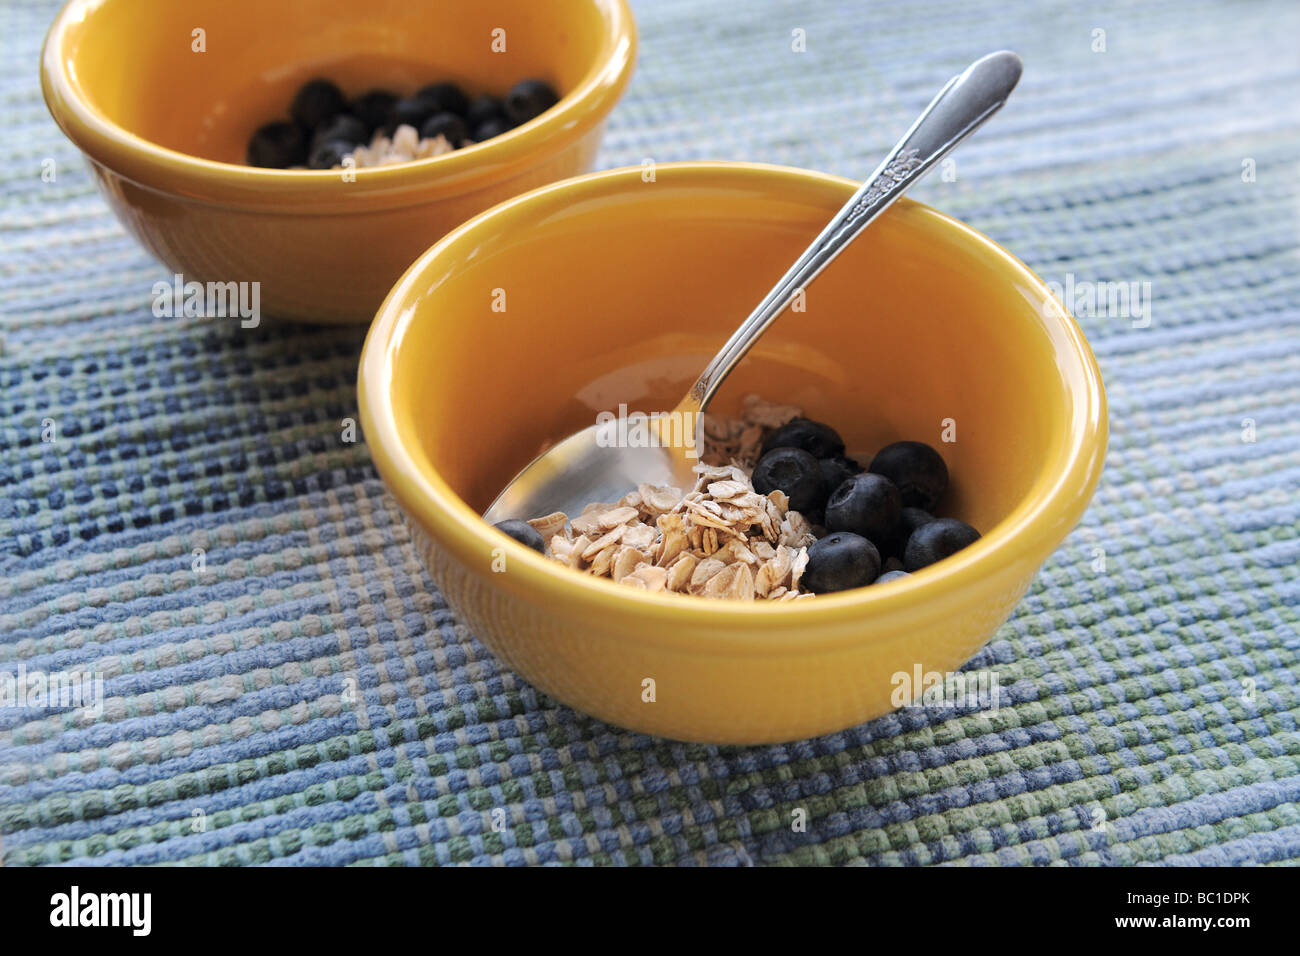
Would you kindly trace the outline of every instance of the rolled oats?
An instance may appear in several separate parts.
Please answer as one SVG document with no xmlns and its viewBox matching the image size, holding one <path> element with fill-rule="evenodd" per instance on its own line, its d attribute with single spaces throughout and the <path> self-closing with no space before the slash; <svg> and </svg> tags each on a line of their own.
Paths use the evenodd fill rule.
<svg viewBox="0 0 1300 956">
<path fill-rule="evenodd" d="M 694 572 L 700 560 L 688 551 L 679 555 L 668 567 L 667 586 L 669 590 L 679 592 L 684 591 L 689 585 Z"/>
<path fill-rule="evenodd" d="M 591 574 L 599 577 L 608 576 L 611 570 L 617 546 L 611 545 L 596 554 L 587 570 Z"/>
<path fill-rule="evenodd" d="M 665 486 L 658 486 L 646 484 L 640 484 L 636 493 L 642 511 L 649 516 L 655 516 L 669 512 L 676 508 L 681 499 L 680 492 L 676 489 Z"/>
<path fill-rule="evenodd" d="M 754 578 L 748 566 L 742 563 L 735 563 L 726 566 L 708 580 L 700 593 L 702 597 L 719 599 L 726 598 L 752 600 L 754 596 Z"/>
<path fill-rule="evenodd" d="M 621 540 L 624 544 L 644 551 L 652 547 L 656 537 L 655 527 L 643 524 L 626 525 Z"/>
<path fill-rule="evenodd" d="M 413 126 L 402 124 L 397 127 L 391 138 L 378 131 L 368 145 L 357 146 L 350 154 L 356 168 L 362 168 L 389 165 L 438 156 L 453 151 L 455 147 L 443 136 L 421 139 Z"/>
<path fill-rule="evenodd" d="M 592 560 L 595 555 L 619 542 L 626 530 L 626 525 L 619 525 L 608 532 L 590 544 L 582 553 L 583 560 Z"/>
<path fill-rule="evenodd" d="M 569 566 L 580 569 L 583 561 L 585 560 L 584 555 L 591 542 L 587 535 L 582 534 L 572 542 L 571 548 L 568 553 L 566 559 Z"/>
<path fill-rule="evenodd" d="M 610 575 L 615 582 L 620 581 L 645 560 L 642 554 L 636 549 L 624 545 L 619 548 L 612 563 Z"/>
<path fill-rule="evenodd" d="M 816 541 L 816 537 L 812 530 L 810 523 L 798 511 L 788 511 L 781 523 L 779 543 L 786 546 L 797 548 L 806 548 Z"/>
<path fill-rule="evenodd" d="M 691 593 L 698 594 L 714 575 L 722 571 L 726 566 L 724 562 L 715 558 L 705 558 L 698 563 L 692 574 L 689 586 Z"/>
<path fill-rule="evenodd" d="M 754 493 L 748 482 L 733 480 L 712 481 L 708 486 L 707 491 L 716 501 L 723 501 Z"/>
<path fill-rule="evenodd" d="M 704 446 L 694 488 L 684 490 L 644 483 L 617 502 L 589 504 L 573 519 L 559 512 L 529 522 L 549 541 L 549 556 L 564 564 L 636 589 L 735 600 L 793 600 L 813 596 L 799 591 L 799 581 L 807 561 L 807 548 L 816 538 L 805 516 L 789 509 L 789 498 L 779 489 L 763 496 L 754 489 L 750 477 L 767 430 L 782 426 L 801 413 L 798 408 L 746 397 L 739 420 L 704 416 Z"/>
<path fill-rule="evenodd" d="M 634 583 L 648 591 L 665 591 L 668 578 L 668 570 L 648 564 L 642 563 L 635 568 L 628 576 L 624 578 L 622 583 Z"/>
<path fill-rule="evenodd" d="M 742 401 L 742 419 L 748 426 L 759 426 L 769 429 L 779 428 L 802 414 L 802 410 L 795 406 L 778 404 L 766 401 L 755 395 L 749 395 Z"/>
<path fill-rule="evenodd" d="M 568 517 L 562 512 L 556 512 L 540 518 L 531 519 L 528 523 L 541 534 L 544 540 L 548 540 L 557 535 L 567 536 Z"/>
<path fill-rule="evenodd" d="M 638 518 L 639 513 L 637 508 L 628 506 L 621 506 L 599 515 L 598 520 L 600 527 L 607 530 L 612 529 L 619 525 L 625 524 Z"/>
</svg>

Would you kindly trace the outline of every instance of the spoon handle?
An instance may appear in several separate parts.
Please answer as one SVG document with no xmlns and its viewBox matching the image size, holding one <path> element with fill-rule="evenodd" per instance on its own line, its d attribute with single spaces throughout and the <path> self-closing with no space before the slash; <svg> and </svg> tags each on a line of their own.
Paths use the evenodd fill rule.
<svg viewBox="0 0 1300 956">
<path fill-rule="evenodd" d="M 983 56 L 946 84 L 865 183 L 842 208 L 715 356 L 678 409 L 702 413 L 725 378 L 772 322 L 793 300 L 861 231 L 944 156 L 995 113 L 1004 103 L 1021 76 L 1022 62 L 1014 52 L 1002 51 Z"/>
</svg>

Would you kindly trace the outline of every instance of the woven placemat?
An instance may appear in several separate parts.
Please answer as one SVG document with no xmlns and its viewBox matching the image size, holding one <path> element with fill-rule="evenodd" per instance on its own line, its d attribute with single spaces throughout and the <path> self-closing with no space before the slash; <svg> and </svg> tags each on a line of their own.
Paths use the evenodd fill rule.
<svg viewBox="0 0 1300 956">
<path fill-rule="evenodd" d="M 0 5 L 0 94 L 6 129 L 0 165 L 0 672 L 94 670 L 104 678 L 104 715 L 87 724 L 65 711 L 0 708 L 0 857 L 6 865 L 57 863 L 881 863 L 1272 864 L 1300 860 L 1299 617 L 1300 487 L 1300 8 L 1292 2 L 1089 5 L 1089 12 L 1004 2 L 836 3 L 647 0 L 636 5 L 642 40 L 639 71 L 611 122 L 601 166 L 704 157 L 767 160 L 863 177 L 943 81 L 980 53 L 1006 46 L 1022 52 L 1028 70 L 1008 108 L 915 193 L 994 237 L 1063 290 L 1137 288 L 1132 311 L 1073 302 L 1105 373 L 1113 424 L 1106 474 L 1085 521 L 1046 565 L 1015 615 L 970 665 L 997 672 L 1003 705 L 991 719 L 912 709 L 839 734 L 789 745 L 739 749 L 674 744 L 623 732 L 557 705 L 504 669 L 461 626 L 428 581 L 361 444 L 340 445 L 337 422 L 355 413 L 354 377 L 362 330 L 271 326 L 236 332 L 199 319 L 154 319 L 150 288 L 166 276 L 109 215 L 77 154 L 48 117 L 37 87 L 37 52 L 56 5 L 33 1 Z M 359 701 L 348 703 L 343 674 L 357 676 Z M 43 420 L 58 422 L 58 442 L 41 442 Z M 206 572 L 191 571 L 193 549 L 204 549 Z"/>
</svg>

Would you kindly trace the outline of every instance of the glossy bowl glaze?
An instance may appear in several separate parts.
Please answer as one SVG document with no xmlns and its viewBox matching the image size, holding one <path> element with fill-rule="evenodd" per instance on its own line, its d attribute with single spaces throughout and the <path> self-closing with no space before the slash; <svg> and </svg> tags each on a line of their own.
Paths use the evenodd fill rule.
<svg viewBox="0 0 1300 956">
<path fill-rule="evenodd" d="M 314 0 L 311 4 L 218 0 L 159 3 L 154 0 L 71 0 L 47 35 L 41 65 L 43 91 L 53 117 L 84 153 L 117 216 L 151 252 L 188 281 L 259 281 L 263 313 L 292 319 L 336 323 L 369 321 L 388 290 L 417 255 L 452 228 L 505 198 L 591 168 L 607 117 L 628 82 L 635 60 L 635 28 L 625 0 L 570 0 L 555 4 L 526 0 Z M 350 183 L 339 172 L 259 169 L 242 165 L 248 137 L 261 124 L 284 117 L 297 86 L 316 75 L 332 78 L 351 96 L 377 86 L 408 93 L 429 82 L 455 80 L 472 93 L 503 93 L 518 79 L 537 76 L 553 83 L 563 96 L 556 108 L 498 138 L 443 156 L 396 166 L 358 170 Z M 504 30 L 505 52 L 493 51 L 494 30 Z"/>
<path fill-rule="evenodd" d="M 420 258 L 393 289 L 372 325 L 360 364 L 359 397 L 364 432 L 380 474 L 402 509 L 427 568 L 449 603 L 487 646 L 517 672 L 556 699 L 615 724 L 668 738 L 734 744 L 784 741 L 837 731 L 893 710 L 898 676 L 958 669 L 1005 621 L 1037 570 L 1078 521 L 1100 476 L 1107 437 L 1104 391 L 1093 356 L 1076 325 L 1037 277 L 992 241 L 932 209 L 906 200 L 893 207 L 807 289 L 805 312 L 782 315 L 719 392 L 714 411 L 734 411 L 747 393 L 794 404 L 841 431 L 851 451 L 868 452 L 902 438 L 929 441 L 944 452 L 954 481 L 940 512 L 961 517 L 985 533 L 976 544 L 904 581 L 791 603 L 722 602 L 647 593 L 573 572 L 500 535 L 477 517 L 509 478 L 547 444 L 619 407 L 649 412 L 672 408 L 710 356 L 856 187 L 849 181 L 813 172 L 743 164 L 661 164 L 652 183 L 637 169 L 594 173 L 516 197 L 455 230 Z"/>
</svg>

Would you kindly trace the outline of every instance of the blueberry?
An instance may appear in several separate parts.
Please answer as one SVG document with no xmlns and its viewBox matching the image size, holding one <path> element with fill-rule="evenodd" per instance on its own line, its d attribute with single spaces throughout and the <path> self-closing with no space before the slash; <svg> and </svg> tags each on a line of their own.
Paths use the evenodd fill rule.
<svg viewBox="0 0 1300 956">
<path fill-rule="evenodd" d="M 325 79 L 314 79 L 305 84 L 294 97 L 290 109 L 290 114 L 294 121 L 304 128 L 314 129 L 333 116 L 345 109 L 345 100 L 342 93 L 336 85 Z"/>
<path fill-rule="evenodd" d="M 469 104 L 464 115 L 467 124 L 471 130 L 475 130 L 481 125 L 489 120 L 505 118 L 505 105 L 499 98 L 488 95 L 484 95 L 477 98 Z"/>
<path fill-rule="evenodd" d="M 823 537 L 808 548 L 806 566 L 801 579 L 801 587 L 816 593 L 834 592 L 867 585 L 875 580 L 880 570 L 880 557 L 876 548 L 869 540 L 854 533 L 840 532 Z"/>
<path fill-rule="evenodd" d="M 765 440 L 762 447 L 763 453 L 777 447 L 791 447 L 800 448 L 820 459 L 842 456 L 845 450 L 845 444 L 836 431 L 827 425 L 804 418 L 796 418 L 772 432 Z"/>
<path fill-rule="evenodd" d="M 777 448 L 763 455 L 755 466 L 752 476 L 752 483 L 755 490 L 764 495 L 780 488 L 789 498 L 789 508 L 805 514 L 816 511 L 824 506 L 826 499 L 826 488 L 817 459 L 804 450 L 796 448 Z"/>
<path fill-rule="evenodd" d="M 468 138 L 469 132 L 463 119 L 459 116 L 450 112 L 441 112 L 430 117 L 420 128 L 420 137 L 432 139 L 442 134 L 453 147 L 458 147 L 460 143 Z"/>
<path fill-rule="evenodd" d="M 416 96 L 437 104 L 437 112 L 449 112 L 463 116 L 468 108 L 469 102 L 466 96 L 456 84 L 448 82 L 443 82 L 427 86 L 418 91 Z"/>
<path fill-rule="evenodd" d="M 398 98 L 395 94 L 384 90 L 372 90 L 353 101 L 350 107 L 350 112 L 366 125 L 370 134 L 390 123 Z"/>
<path fill-rule="evenodd" d="M 959 520 L 951 518 L 940 518 L 922 525 L 911 536 L 904 552 L 904 566 L 907 571 L 913 572 L 946 558 L 979 539 L 980 535 L 973 527 Z"/>
<path fill-rule="evenodd" d="M 936 520 L 934 516 L 920 508 L 903 507 L 900 512 L 899 520 L 889 537 L 884 553 L 890 556 L 902 557 L 907 543 L 914 531 L 922 525 Z"/>
<path fill-rule="evenodd" d="M 316 170 L 327 170 L 341 166 L 344 158 L 355 150 L 355 144 L 340 140 L 328 140 L 314 144 L 307 162 L 308 168 Z"/>
<path fill-rule="evenodd" d="M 943 459 L 938 452 L 924 443 L 912 441 L 899 441 L 880 450 L 870 464 L 868 471 L 885 476 L 899 487 L 904 506 L 921 508 L 932 512 L 948 487 L 948 471 Z"/>
<path fill-rule="evenodd" d="M 318 127 L 312 137 L 312 147 L 331 141 L 340 141 L 356 145 L 369 141 L 369 130 L 363 121 L 348 113 L 340 113 Z"/>
<path fill-rule="evenodd" d="M 507 117 L 516 124 L 521 124 L 539 115 L 556 104 L 559 98 L 554 89 L 545 82 L 535 79 L 526 79 L 516 84 L 507 94 L 505 100 L 505 109 Z"/>
<path fill-rule="evenodd" d="M 388 123 L 385 128 L 389 134 L 401 125 L 409 125 L 418 130 L 428 118 L 440 111 L 438 102 L 433 98 L 417 94 L 399 99 L 394 107 Z"/>
<path fill-rule="evenodd" d="M 246 158 L 249 165 L 267 168 L 287 168 L 293 166 L 303 165 L 306 159 L 306 144 L 303 132 L 296 124 L 285 122 L 273 122 L 260 127 L 252 136 L 248 145 Z"/>
<path fill-rule="evenodd" d="M 878 577 L 874 583 L 877 584 L 886 583 L 890 581 L 908 578 L 912 576 L 905 571 L 897 570 L 885 572 Z"/>
<path fill-rule="evenodd" d="M 856 461 L 841 455 L 823 458 L 819 462 L 827 489 L 832 492 L 845 481 L 864 470 Z"/>
<path fill-rule="evenodd" d="M 482 142 L 503 134 L 513 128 L 512 124 L 504 118 L 492 118 L 475 128 L 472 138 L 475 142 Z"/>
<path fill-rule="evenodd" d="M 545 555 L 545 543 L 540 533 L 525 521 L 517 519 L 510 519 L 496 523 L 494 527 L 523 544 Z"/>
<path fill-rule="evenodd" d="M 888 543 L 888 537 L 898 522 L 901 510 L 900 496 L 897 488 L 887 478 L 869 473 L 854 476 L 840 485 L 830 496 L 826 506 L 826 528 L 832 532 L 853 532 L 869 539 L 879 547 Z"/>
</svg>

